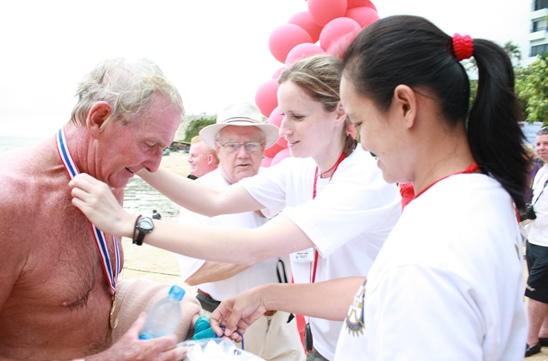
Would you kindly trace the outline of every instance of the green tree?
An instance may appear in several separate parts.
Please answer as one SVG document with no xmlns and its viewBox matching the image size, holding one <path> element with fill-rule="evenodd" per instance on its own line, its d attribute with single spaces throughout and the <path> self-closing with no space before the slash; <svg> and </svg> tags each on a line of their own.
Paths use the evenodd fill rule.
<svg viewBox="0 0 548 361">
<path fill-rule="evenodd" d="M 519 68 L 522 56 L 520 49 L 518 45 L 510 41 L 509 41 L 504 44 L 503 48 L 509 57 L 515 69 Z"/>
<path fill-rule="evenodd" d="M 469 105 L 469 109 L 471 109 L 474 99 L 476 98 L 478 85 L 478 80 L 476 79 L 470 79 L 470 94 Z"/>
<path fill-rule="evenodd" d="M 516 93 L 523 107 L 528 122 L 540 122 L 547 123 L 548 119 L 548 84 L 545 79 L 548 79 L 548 69 L 547 65 L 548 59 L 548 52 L 537 56 L 537 59 L 526 68 L 521 68 L 516 71 Z"/>
<path fill-rule="evenodd" d="M 533 63 L 526 67 L 521 67 L 520 63 L 522 56 L 519 47 L 514 43 L 509 41 L 504 44 L 503 48 L 512 62 L 515 74 L 515 90 L 523 116 L 522 120 L 526 120 L 531 123 L 534 122 L 542 122 L 548 125 L 548 83 L 544 80 L 548 78 L 548 69 L 547 65 L 548 59 L 548 53 L 539 55 Z M 473 58 L 463 63 L 469 75 L 470 79 L 471 94 L 470 105 L 475 97 L 477 90 L 477 65 Z"/>
<path fill-rule="evenodd" d="M 189 142 L 194 136 L 198 135 L 199 131 L 205 127 L 209 125 L 217 123 L 216 122 L 216 117 L 211 117 L 201 116 L 201 117 L 191 121 L 186 131 L 185 137 L 184 141 Z"/>
<path fill-rule="evenodd" d="M 478 74 L 477 63 L 473 57 L 468 59 L 462 63 L 470 79 L 470 99 L 469 103 L 471 107 L 476 96 L 477 92 L 478 83 L 477 78 L 478 78 Z M 522 55 L 520 49 L 518 45 L 510 41 L 509 41 L 504 44 L 503 49 L 507 54 L 512 62 L 514 70 L 519 69 Z"/>
<path fill-rule="evenodd" d="M 510 41 L 509 41 L 504 44 L 503 49 L 509 57 L 512 63 L 514 70 L 520 67 L 520 64 L 522 56 L 520 49 L 518 45 Z M 473 57 L 468 59 L 463 62 L 463 65 L 468 74 L 471 79 L 477 79 L 477 63 Z"/>
</svg>

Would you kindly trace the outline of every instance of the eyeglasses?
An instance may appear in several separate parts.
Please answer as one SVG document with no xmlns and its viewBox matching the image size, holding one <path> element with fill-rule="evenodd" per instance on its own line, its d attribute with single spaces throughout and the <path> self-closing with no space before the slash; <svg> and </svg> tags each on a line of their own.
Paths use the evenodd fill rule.
<svg viewBox="0 0 548 361">
<path fill-rule="evenodd" d="M 234 153 L 239 151 L 242 145 L 243 146 L 244 146 L 246 151 L 250 153 L 254 153 L 260 151 L 262 147 L 262 142 L 251 141 L 246 143 L 228 142 L 223 144 L 219 143 L 218 144 L 224 148 L 228 153 Z"/>
</svg>

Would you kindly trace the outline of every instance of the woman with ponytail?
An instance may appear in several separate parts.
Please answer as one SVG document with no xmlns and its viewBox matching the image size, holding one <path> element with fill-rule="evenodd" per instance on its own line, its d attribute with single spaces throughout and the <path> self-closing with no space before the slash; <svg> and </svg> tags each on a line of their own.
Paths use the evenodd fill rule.
<svg viewBox="0 0 548 361">
<path fill-rule="evenodd" d="M 346 360 L 359 348 L 367 355 L 363 360 L 424 360 L 443 359 L 466 360 L 521 360 L 524 356 L 527 325 L 523 293 L 522 243 L 516 210 L 524 206 L 523 194 L 528 170 L 528 162 L 523 145 L 524 137 L 519 126 L 511 62 L 503 49 L 489 41 L 459 35 L 449 36 L 425 19 L 412 16 L 394 16 L 377 21 L 357 36 L 344 55 L 341 97 L 349 119 L 359 129 L 362 144 L 376 155 L 385 180 L 389 182 L 413 182 L 416 196 L 405 208 L 400 219 L 387 240 L 349 310 L 337 349 L 337 359 Z M 469 79 L 460 61 L 473 56 L 478 66 L 478 93 L 469 112 Z"/>
</svg>

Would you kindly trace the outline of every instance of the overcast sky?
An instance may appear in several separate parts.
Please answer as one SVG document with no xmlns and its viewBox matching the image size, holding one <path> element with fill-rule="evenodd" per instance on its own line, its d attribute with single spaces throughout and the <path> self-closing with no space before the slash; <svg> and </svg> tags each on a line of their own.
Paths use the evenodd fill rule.
<svg viewBox="0 0 548 361">
<path fill-rule="evenodd" d="M 181 92 L 187 114 L 214 113 L 224 105 L 239 101 L 254 101 L 256 90 L 283 65 L 271 55 L 268 45 L 269 36 L 275 28 L 286 23 L 291 16 L 307 9 L 307 2 L 303 0 L 90 0 L 20 0 L 1 2 L 0 8 L 0 136 L 44 136 L 52 134 L 69 119 L 75 100 L 74 95 L 78 81 L 103 58 L 112 56 L 147 57 L 156 61 Z M 426 17 L 448 33 L 469 34 L 473 37 L 490 39 L 502 45 L 509 40 L 520 45 L 524 58 L 528 52 L 529 17 L 531 5 L 530 0 L 466 0 L 454 1 L 432 0 L 373 0 L 381 18 L 396 14 L 414 14 Z"/>
</svg>

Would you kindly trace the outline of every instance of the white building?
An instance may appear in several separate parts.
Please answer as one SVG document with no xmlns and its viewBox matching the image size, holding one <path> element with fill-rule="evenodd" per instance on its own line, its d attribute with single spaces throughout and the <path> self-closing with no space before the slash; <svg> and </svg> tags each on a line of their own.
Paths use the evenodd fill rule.
<svg viewBox="0 0 548 361">
<path fill-rule="evenodd" d="M 533 61 L 538 54 L 548 52 L 548 27 L 547 29 L 548 21 L 548 0 L 533 0 L 532 5 L 530 18 L 531 22 L 531 31 L 529 37 L 529 41 L 530 45 L 529 50 L 529 63 Z"/>
</svg>

